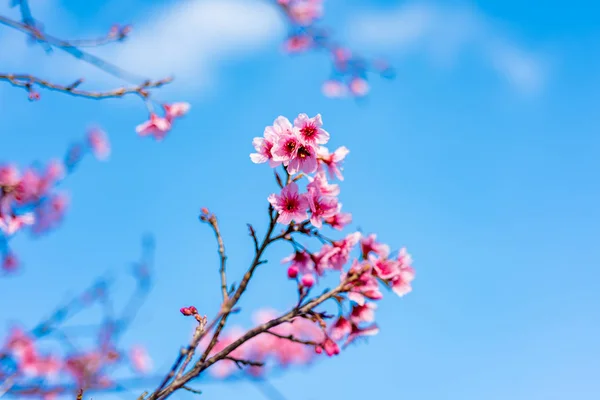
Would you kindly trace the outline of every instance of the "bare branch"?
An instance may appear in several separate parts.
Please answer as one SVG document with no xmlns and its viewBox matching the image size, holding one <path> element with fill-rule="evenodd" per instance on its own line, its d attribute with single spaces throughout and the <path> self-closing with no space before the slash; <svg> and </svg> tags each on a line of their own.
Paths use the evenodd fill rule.
<svg viewBox="0 0 600 400">
<path fill-rule="evenodd" d="M 168 386 L 158 392 L 153 393 L 150 399 L 165 399 L 178 389 L 220 360 L 227 359 L 232 352 L 251 339 L 259 334 L 267 332 L 272 334 L 269 330 L 284 323 L 292 321 L 294 318 L 303 316 L 309 314 L 316 307 L 339 294 L 348 290 L 350 284 L 360 277 L 360 273 L 355 273 L 348 276 L 346 280 L 342 282 L 336 287 L 311 300 L 299 308 L 296 307 L 285 314 L 266 323 L 252 329 L 230 344 L 217 354 L 206 360 L 202 359 L 189 371 L 179 379 L 174 381 Z"/>
<path fill-rule="evenodd" d="M 207 209 L 203 208 L 203 213 L 200 217 L 200 220 L 209 224 L 212 228 L 216 238 L 218 245 L 218 249 L 220 260 L 220 269 L 219 269 L 221 281 L 221 288 L 223 301 L 225 304 L 228 300 L 227 282 L 226 275 L 226 263 L 227 257 L 225 251 L 224 242 L 221 234 L 216 216 L 214 214 L 210 214 Z"/>
<path fill-rule="evenodd" d="M 313 341 L 303 340 L 297 338 L 292 335 L 282 335 L 272 331 L 269 330 L 265 331 L 265 332 L 281 339 L 288 340 L 292 342 L 293 342 L 310 346 L 315 346 L 319 344 L 319 343 Z"/>
<path fill-rule="evenodd" d="M 76 88 L 83 81 L 79 80 L 69 85 L 61 85 L 52 83 L 44 79 L 27 74 L 0 74 L 0 80 L 6 81 L 16 87 L 21 87 L 30 92 L 35 84 L 36 85 L 51 90 L 61 92 L 75 96 L 93 99 L 120 98 L 132 94 L 140 96 L 143 100 L 149 96 L 148 89 L 157 88 L 172 82 L 173 78 L 170 77 L 156 81 L 146 81 L 141 85 L 133 87 L 124 87 L 102 92 L 84 91 Z"/>
<path fill-rule="evenodd" d="M 201 394 L 203 393 L 199 390 L 194 389 L 187 386 L 182 386 L 182 390 L 183 389 L 192 393 L 197 394 Z"/>
<path fill-rule="evenodd" d="M 206 330 L 206 316 L 200 320 L 198 325 L 195 330 L 193 337 L 190 343 L 186 348 L 182 348 L 178 357 L 174 363 L 169 373 L 165 377 L 155 392 L 159 391 L 166 386 L 169 381 L 177 374 L 177 379 L 178 379 L 193 356 L 194 351 Z M 177 372 L 178 368 L 180 372 Z"/>
<path fill-rule="evenodd" d="M 243 366 L 251 366 L 260 367 L 264 366 L 264 362 L 258 362 L 249 360 L 245 360 L 236 358 L 229 356 L 228 356 L 224 358 L 226 360 L 233 361 L 236 365 L 238 368 L 243 369 Z"/>
</svg>

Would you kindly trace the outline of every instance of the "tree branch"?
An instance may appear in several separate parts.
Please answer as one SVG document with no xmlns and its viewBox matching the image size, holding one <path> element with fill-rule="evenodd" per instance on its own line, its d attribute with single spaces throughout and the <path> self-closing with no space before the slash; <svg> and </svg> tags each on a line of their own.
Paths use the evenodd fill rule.
<svg viewBox="0 0 600 400">
<path fill-rule="evenodd" d="M 209 214 L 207 209 L 203 209 L 203 213 L 200 218 L 200 220 L 209 224 L 212 228 L 216 238 L 218 245 L 218 249 L 220 260 L 220 269 L 219 269 L 221 281 L 221 288 L 223 300 L 224 303 L 228 301 L 227 281 L 226 274 L 226 263 L 227 257 L 225 251 L 224 242 L 221 234 L 216 216 L 213 214 Z"/>
<path fill-rule="evenodd" d="M 84 81 L 78 80 L 69 85 L 61 85 L 52 83 L 44 79 L 27 74 L 0 74 L 0 80 L 6 81 L 16 87 L 21 87 L 30 92 L 35 85 L 54 91 L 61 92 L 75 96 L 93 99 L 120 98 L 132 94 L 137 95 L 143 99 L 149 98 L 148 89 L 157 88 L 172 82 L 173 78 L 169 77 L 156 81 L 146 81 L 141 85 L 133 87 L 124 87 L 102 92 L 84 91 L 76 88 Z"/>
</svg>

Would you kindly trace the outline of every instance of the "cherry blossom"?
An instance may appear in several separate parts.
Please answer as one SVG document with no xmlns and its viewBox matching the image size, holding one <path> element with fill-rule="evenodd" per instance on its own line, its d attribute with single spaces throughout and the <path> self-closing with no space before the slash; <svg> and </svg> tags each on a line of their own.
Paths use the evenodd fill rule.
<svg viewBox="0 0 600 400">
<path fill-rule="evenodd" d="M 161 117 L 154 113 L 151 113 L 149 120 L 141 124 L 136 127 L 136 132 L 141 136 L 153 136 L 157 140 L 162 140 L 171 129 L 171 123 L 168 119 Z"/>
<path fill-rule="evenodd" d="M 341 165 L 349 151 L 345 146 L 338 148 L 335 152 L 330 154 L 328 148 L 321 146 L 318 151 L 318 156 L 319 166 L 322 170 L 324 166 L 327 171 L 331 180 L 335 177 L 341 181 L 343 181 L 343 177 L 341 173 L 342 168 Z"/>
<path fill-rule="evenodd" d="M 89 130 L 88 133 L 88 140 L 90 147 L 95 155 L 99 160 L 106 160 L 109 156 L 111 151 L 107 136 L 105 132 L 99 128 L 96 127 Z"/>
<path fill-rule="evenodd" d="M 293 221 L 297 223 L 305 221 L 308 217 L 307 209 L 308 207 L 308 201 L 305 194 L 300 194 L 296 183 L 292 182 L 283 188 L 280 195 L 272 194 L 269 196 L 268 200 L 274 208 L 279 214 L 277 221 L 282 224 L 288 224 Z"/>
<path fill-rule="evenodd" d="M 330 134 L 322 128 L 322 118 L 320 114 L 317 114 L 314 118 L 309 118 L 307 114 L 301 113 L 294 121 L 294 126 L 298 129 L 300 138 L 304 143 L 314 145 L 320 144 L 322 145 L 328 143 Z"/>
</svg>

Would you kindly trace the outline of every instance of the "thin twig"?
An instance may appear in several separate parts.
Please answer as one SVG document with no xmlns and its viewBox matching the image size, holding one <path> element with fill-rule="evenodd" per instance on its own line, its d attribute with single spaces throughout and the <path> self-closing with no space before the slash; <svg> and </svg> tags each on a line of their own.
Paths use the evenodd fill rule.
<svg viewBox="0 0 600 400">
<path fill-rule="evenodd" d="M 264 332 L 270 334 L 273 336 L 277 337 L 281 339 L 289 340 L 289 341 L 297 343 L 311 346 L 315 346 L 319 344 L 319 343 L 312 341 L 299 339 L 295 337 L 292 335 L 282 335 L 269 330 L 268 330 Z"/>
<path fill-rule="evenodd" d="M 224 242 L 221 234 L 216 216 L 213 214 L 206 220 L 212 228 L 214 232 L 218 245 L 218 249 L 220 260 L 220 270 L 219 268 L 221 283 L 221 287 L 223 302 L 227 302 L 228 300 L 227 284 L 226 271 L 226 263 L 227 257 L 225 251 Z"/>
<path fill-rule="evenodd" d="M 258 362 L 254 361 L 235 358 L 235 357 L 228 356 L 224 358 L 224 360 L 228 360 L 234 362 L 238 368 L 243 369 L 243 366 L 248 366 L 263 367 L 265 363 L 261 362 Z"/>
<path fill-rule="evenodd" d="M 146 81 L 141 85 L 133 87 L 123 87 L 107 91 L 101 92 L 86 91 L 77 89 L 77 87 L 81 81 L 76 81 L 69 85 L 62 85 L 53 83 L 44 79 L 27 74 L 0 74 L 0 79 L 8 82 L 15 87 L 21 87 L 29 91 L 34 84 L 50 90 L 66 93 L 74 96 L 95 99 L 120 98 L 132 94 L 137 95 L 144 99 L 149 96 L 148 89 L 157 88 L 172 82 L 173 78 L 169 77 L 156 81 Z"/>
</svg>

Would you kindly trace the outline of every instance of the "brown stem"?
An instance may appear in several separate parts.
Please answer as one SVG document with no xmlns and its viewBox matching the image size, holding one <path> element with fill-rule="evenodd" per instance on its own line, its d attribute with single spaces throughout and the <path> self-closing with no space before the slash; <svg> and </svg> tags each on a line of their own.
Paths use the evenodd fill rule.
<svg viewBox="0 0 600 400">
<path fill-rule="evenodd" d="M 311 346 L 315 346 L 319 344 L 319 343 L 313 341 L 303 340 L 297 338 L 292 335 L 282 335 L 269 330 L 268 330 L 264 332 L 270 334 L 273 336 L 277 337 L 281 339 L 289 340 L 289 341 L 297 343 Z"/>
<path fill-rule="evenodd" d="M 218 245 L 218 249 L 220 260 L 220 269 L 219 269 L 221 281 L 221 287 L 223 302 L 227 302 L 228 300 L 227 282 L 226 275 L 226 263 L 227 257 L 225 251 L 224 243 L 219 227 L 217 219 L 215 215 L 211 215 L 207 221 L 212 228 L 214 232 Z"/>
<path fill-rule="evenodd" d="M 62 85 L 53 83 L 41 78 L 36 77 L 28 74 L 0 74 L 0 80 L 6 81 L 16 87 L 21 87 L 29 91 L 34 84 L 47 89 L 64 93 L 79 97 L 83 97 L 93 99 L 120 98 L 132 94 L 137 95 L 144 99 L 148 97 L 148 89 L 158 88 L 171 82 L 173 78 L 167 78 L 156 81 L 146 81 L 141 85 L 133 87 L 123 87 L 103 92 L 97 92 L 80 90 L 76 88 L 80 81 L 76 81 L 72 84 L 68 85 Z"/>
<path fill-rule="evenodd" d="M 306 314 L 322 303 L 338 294 L 348 290 L 348 284 L 354 282 L 359 276 L 358 272 L 349 276 L 346 281 L 342 282 L 335 288 L 313 299 L 302 306 L 291 310 L 285 314 L 268 322 L 248 331 L 241 337 L 226 347 L 220 352 L 207 360 L 199 362 L 189 371 L 178 380 L 174 381 L 155 395 L 157 396 L 152 399 L 166 399 L 174 392 L 215 363 L 226 358 L 239 347 L 254 337 L 284 323 L 289 322 L 295 318 Z"/>
</svg>

